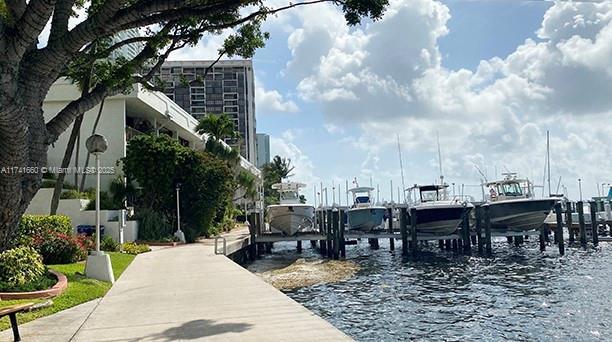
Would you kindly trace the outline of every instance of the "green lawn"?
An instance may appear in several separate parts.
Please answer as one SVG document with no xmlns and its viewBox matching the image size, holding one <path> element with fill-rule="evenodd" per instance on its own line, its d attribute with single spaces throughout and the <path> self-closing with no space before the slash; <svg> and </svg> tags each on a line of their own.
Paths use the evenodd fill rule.
<svg viewBox="0 0 612 342">
<path fill-rule="evenodd" d="M 53 298 L 53 305 L 42 309 L 27 313 L 22 314 L 18 314 L 18 320 L 20 324 L 61 311 L 97 298 L 104 296 L 112 284 L 92 279 L 89 279 L 84 276 L 85 263 L 81 263 L 58 265 L 49 265 L 48 267 L 65 275 L 68 280 L 68 286 L 64 293 L 57 297 Z M 135 255 L 109 252 L 111 260 L 115 279 L 117 279 L 134 259 Z M 31 302 L 40 302 L 45 300 L 16 300 L 12 301 L 0 301 L 0 308 L 6 306 L 20 303 Z M 10 323 L 7 316 L 0 320 L 0 331 L 10 328 Z"/>
</svg>

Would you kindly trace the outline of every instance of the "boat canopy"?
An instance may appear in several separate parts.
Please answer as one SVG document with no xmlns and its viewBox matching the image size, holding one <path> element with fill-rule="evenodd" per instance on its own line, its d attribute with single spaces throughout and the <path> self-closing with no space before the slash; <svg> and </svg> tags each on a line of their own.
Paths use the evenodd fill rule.
<svg viewBox="0 0 612 342">
<path fill-rule="evenodd" d="M 424 202 L 441 201 L 447 199 L 446 190 L 449 187 L 448 184 L 436 184 L 420 185 L 414 184 L 416 185 L 406 190 L 411 191 L 419 191 L 419 198 L 420 202 Z"/>
<path fill-rule="evenodd" d="M 302 183 L 294 182 L 289 182 L 287 183 L 277 183 L 272 185 L 271 188 L 280 192 L 295 192 L 302 188 L 306 187 L 306 184 Z"/>
<path fill-rule="evenodd" d="M 356 194 L 357 193 L 368 193 L 374 190 L 374 188 L 372 187 L 357 187 L 349 189 L 348 188 L 347 192 L 351 192 Z"/>
</svg>

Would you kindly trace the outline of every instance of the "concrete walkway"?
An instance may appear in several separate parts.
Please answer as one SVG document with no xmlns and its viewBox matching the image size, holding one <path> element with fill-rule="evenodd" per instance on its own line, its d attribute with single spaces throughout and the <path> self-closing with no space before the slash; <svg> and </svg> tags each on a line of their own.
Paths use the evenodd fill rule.
<svg viewBox="0 0 612 342">
<path fill-rule="evenodd" d="M 59 320 L 52 319 L 61 313 L 44 319 L 77 333 L 71 341 L 174 341 L 179 340 L 200 341 L 312 341 L 317 340 L 334 341 L 351 340 L 330 324 L 232 261 L 222 255 L 215 255 L 210 241 L 204 243 L 164 249 L 140 255 L 136 258 L 108 293 L 93 310 L 78 331 L 71 327 L 64 326 Z M 23 341 L 43 341 L 36 338 L 30 339 L 31 333 L 44 327 L 38 320 L 22 326 Z M 70 333 L 57 336 L 53 341 L 68 341 Z M 239 232 L 234 232 L 234 240 L 246 237 Z"/>
</svg>

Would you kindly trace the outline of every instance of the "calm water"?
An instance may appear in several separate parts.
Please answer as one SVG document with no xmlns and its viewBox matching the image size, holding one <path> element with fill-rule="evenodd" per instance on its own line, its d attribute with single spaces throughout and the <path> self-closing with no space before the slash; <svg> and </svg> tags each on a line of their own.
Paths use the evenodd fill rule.
<svg viewBox="0 0 612 342">
<path fill-rule="evenodd" d="M 475 256 L 455 256 L 450 252 L 440 251 L 432 245 L 419 259 L 405 262 L 401 261 L 401 249 L 393 252 L 388 251 L 388 241 L 382 242 L 380 250 L 371 250 L 365 240 L 356 246 L 347 246 L 347 258 L 360 264 L 362 268 L 356 277 L 343 283 L 311 286 L 286 293 L 358 341 L 407 340 L 461 340 L 468 338 L 487 340 L 589 340 L 612 340 L 612 244 L 602 243 L 597 250 L 566 249 L 566 256 L 559 259 L 557 251 L 550 247 L 541 255 L 536 240 L 518 248 L 501 241 L 494 244 L 494 257 L 486 258 Z M 275 252 L 280 257 L 294 252 L 295 243 L 275 245 Z M 303 257 L 316 257 L 316 253 L 305 247 Z"/>
</svg>

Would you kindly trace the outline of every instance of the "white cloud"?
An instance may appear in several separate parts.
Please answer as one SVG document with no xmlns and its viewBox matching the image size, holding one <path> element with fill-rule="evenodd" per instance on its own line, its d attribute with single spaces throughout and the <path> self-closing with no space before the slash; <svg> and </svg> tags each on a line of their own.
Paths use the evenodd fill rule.
<svg viewBox="0 0 612 342">
<path fill-rule="evenodd" d="M 539 179 L 543 171 L 545 130 L 552 130 L 555 167 L 569 182 L 579 174 L 594 179 L 605 178 L 612 165 L 605 136 L 610 128 L 592 122 L 612 122 L 612 3 L 555 3 L 545 14 L 537 34 L 540 41 L 527 40 L 504 59 L 498 57 L 482 61 L 476 70 L 450 70 L 442 67 L 438 39 L 449 32 L 446 25 L 451 15 L 446 6 L 434 0 L 395 0 L 381 21 L 350 29 L 344 25 L 341 13 L 330 5 L 316 11 L 304 11 L 296 17 L 301 23 L 287 41 L 293 58 L 287 65 L 287 74 L 297 79 L 299 95 L 305 100 L 321 103 L 330 130 L 340 123 L 352 123 L 362 131 L 360 137 L 346 137 L 342 141 L 368 154 L 361 168 L 371 173 L 382 159 L 388 159 L 394 146 L 396 132 L 401 134 L 402 148 L 424 164 L 410 166 L 418 178 L 424 169 L 434 171 L 431 162 L 435 149 L 435 135 L 439 131 L 444 157 L 445 173 L 466 179 L 479 178 L 473 164 L 480 163 L 499 169 L 513 169 Z"/>
<path fill-rule="evenodd" d="M 291 165 L 295 167 L 293 172 L 293 175 L 290 180 L 307 184 L 307 187 L 301 192 L 312 202 L 314 187 L 320 182 L 320 178 L 315 175 L 315 168 L 312 160 L 292 141 L 295 137 L 295 133 L 291 131 L 285 131 L 281 138 L 273 136 L 270 137 L 270 144 L 271 156 L 275 156 L 278 155 L 282 157 L 291 160 Z"/>
<path fill-rule="evenodd" d="M 293 113 L 300 111 L 297 105 L 294 101 L 285 99 L 283 95 L 276 90 L 266 90 L 263 84 L 256 79 L 255 84 L 255 96 L 257 112 L 260 114 L 267 114 L 271 112 L 284 112 Z"/>
</svg>

